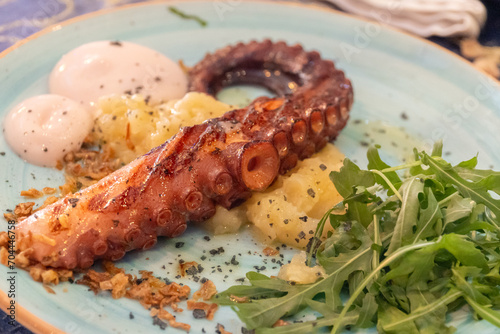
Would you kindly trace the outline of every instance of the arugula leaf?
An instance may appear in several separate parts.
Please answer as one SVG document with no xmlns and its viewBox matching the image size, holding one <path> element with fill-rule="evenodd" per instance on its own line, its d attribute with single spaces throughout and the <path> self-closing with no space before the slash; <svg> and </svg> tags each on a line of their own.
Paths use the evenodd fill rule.
<svg viewBox="0 0 500 334">
<path fill-rule="evenodd" d="M 463 295 L 461 291 L 454 289 L 450 289 L 447 294 L 438 299 L 437 299 L 432 302 L 427 304 L 423 304 L 419 306 L 409 314 L 401 314 L 397 317 L 393 317 L 389 319 L 384 319 L 381 326 L 385 332 L 392 333 L 390 332 L 399 333 L 406 333 L 405 328 L 413 328 L 415 327 L 408 324 L 414 324 L 417 328 L 417 333 L 421 333 L 422 327 L 430 324 L 429 318 L 428 316 L 434 316 L 439 313 L 439 320 L 444 323 L 443 319 L 446 313 L 446 306 Z M 418 326 L 414 323 L 421 318 L 427 316 L 427 320 L 420 326 Z"/>
<path fill-rule="evenodd" d="M 324 244 L 324 250 L 317 253 L 317 261 L 323 266 L 328 275 L 327 279 L 332 280 L 331 284 L 325 294 L 326 304 L 333 309 L 343 305 L 340 296 L 340 292 L 344 283 L 349 277 L 353 273 L 357 271 L 368 272 L 371 270 L 371 261 L 373 254 L 371 250 L 372 241 L 366 230 L 358 223 L 353 221 L 348 231 L 342 233 L 338 233 Z M 347 238 L 352 238 L 361 243 L 356 249 L 352 250 L 350 245 L 351 241 Z M 327 256 L 332 253 L 332 248 L 339 250 L 336 256 Z M 347 245 L 347 247 L 342 246 Z"/>
<path fill-rule="evenodd" d="M 375 184 L 375 180 L 372 173 L 362 170 L 353 162 L 350 159 L 346 158 L 343 163 L 343 165 L 338 172 L 333 170 L 330 174 L 330 178 L 339 193 L 343 198 L 346 198 L 353 194 L 356 186 L 363 186 L 366 188 L 373 186 Z"/>
<path fill-rule="evenodd" d="M 411 235 L 413 231 L 413 227 L 417 224 L 420 203 L 418 198 L 419 194 L 423 192 L 423 187 L 424 185 L 420 178 L 412 177 L 404 182 L 400 188 L 403 198 L 399 215 L 394 229 L 394 233 L 387 251 L 385 255 L 389 255 L 393 253 L 403 245 L 405 237 Z"/>
<path fill-rule="evenodd" d="M 314 283 L 305 285 L 295 284 L 252 272 L 247 274 L 250 285 L 233 286 L 213 299 L 222 305 L 231 305 L 250 329 L 256 329 L 256 333 L 295 333 L 312 332 L 323 327 L 330 327 L 333 333 L 339 333 L 346 325 L 368 329 L 376 324 L 378 331 L 385 333 L 451 333 L 455 330 L 446 325 L 446 314 L 468 303 L 478 316 L 500 327 L 500 221 L 500 200 L 493 197 L 492 193 L 500 194 L 500 172 L 476 169 L 478 156 L 453 166 L 442 158 L 442 143 L 436 143 L 431 155 L 415 150 L 415 161 L 392 167 L 383 162 L 376 148 L 370 148 L 367 153 L 369 170 L 363 170 L 347 158 L 340 171 L 331 173 L 330 178 L 344 200 L 325 214 L 317 228 L 315 242 L 311 243 L 308 262 L 316 255 L 316 262 L 323 266 L 327 275 Z M 321 315 L 316 320 L 270 328 L 279 319 L 292 316 L 307 306 Z M 326 240 L 318 240 L 328 219 L 334 230 Z M 234 296 L 250 298 L 248 303 L 236 303 Z M 341 215 L 334 209 L 344 209 Z"/>
<path fill-rule="evenodd" d="M 431 175 L 433 174 L 431 170 L 422 168 L 421 153 L 415 148 L 413 149 L 415 162 L 414 165 L 410 165 L 409 168 L 410 175 L 414 176 L 419 174 L 426 175 Z M 442 143 L 443 142 L 439 141 L 434 144 L 431 156 L 437 158 L 441 158 L 442 156 Z"/>
<path fill-rule="evenodd" d="M 481 182 L 483 181 L 475 182 L 467 181 L 462 178 L 458 174 L 449 163 L 442 161 L 438 161 L 432 158 L 424 152 L 422 154 L 422 161 L 430 167 L 435 172 L 438 177 L 444 181 L 454 185 L 464 197 L 469 198 L 477 202 L 485 205 L 498 217 L 500 217 L 500 200 L 492 198 L 488 191 L 495 187 L 498 184 L 487 182 Z M 500 231 L 500 226 L 495 223 L 496 228 Z"/>
<path fill-rule="evenodd" d="M 435 244 L 435 242 L 430 242 L 426 243 L 421 243 L 400 248 L 392 254 L 384 259 L 381 263 L 368 274 L 363 281 L 358 287 L 350 296 L 350 297 L 345 304 L 338 318 L 335 322 L 331 333 L 338 333 L 341 328 L 343 322 L 343 318 L 346 314 L 349 309 L 356 299 L 363 290 L 369 283 L 378 272 L 383 268 L 387 266 L 397 259 L 404 255 L 417 249 L 423 248 Z"/>
<path fill-rule="evenodd" d="M 378 170 L 383 172 L 384 169 L 391 168 L 385 162 L 384 163 L 380 157 L 378 149 L 374 147 L 370 147 L 367 152 L 368 164 L 367 168 L 370 170 Z M 398 189 L 402 182 L 398 174 L 394 171 L 392 171 L 383 173 L 392 184 Z M 385 183 L 379 176 L 375 176 L 377 183 L 384 185 Z"/>
<path fill-rule="evenodd" d="M 444 227 L 449 223 L 454 222 L 466 217 L 469 217 L 474 208 L 475 202 L 467 198 L 458 197 L 454 197 L 448 204 L 447 208 L 444 209 Z"/>
<path fill-rule="evenodd" d="M 372 327 L 376 324 L 373 320 L 378 310 L 378 305 L 376 301 L 375 295 L 372 293 L 367 293 L 363 299 L 362 306 L 359 311 L 359 315 L 357 320 L 355 326 L 359 328 L 368 328 Z"/>
<path fill-rule="evenodd" d="M 380 307 L 379 307 L 377 328 L 380 333 L 384 333 L 391 334 L 391 333 L 398 334 L 402 333 L 415 334 L 420 334 L 414 322 L 403 322 L 393 330 L 387 329 L 386 330 L 386 326 L 393 324 L 400 319 L 405 317 L 407 314 L 395 307 L 385 303 L 382 303 Z"/>
<path fill-rule="evenodd" d="M 345 159 L 339 172 L 333 171 L 330 174 L 330 178 L 338 192 L 344 199 L 344 204 L 347 204 L 352 209 L 348 211 L 348 219 L 357 221 L 366 227 L 371 221 L 372 216 L 366 204 L 356 200 L 355 196 L 360 194 L 358 189 L 362 190 L 363 195 L 361 199 L 365 199 L 364 195 L 366 195 L 365 190 L 371 187 L 375 184 L 375 178 L 371 172 L 361 170 L 358 166 L 349 159 Z"/>
<path fill-rule="evenodd" d="M 482 183 L 486 187 L 487 187 L 491 190 L 499 194 L 500 188 L 499 190 L 500 185 L 498 181 L 500 177 L 500 172 L 496 172 L 491 170 L 484 170 L 455 167 L 455 169 L 459 176 L 466 180 L 474 182 L 478 182 Z"/>
<path fill-rule="evenodd" d="M 486 296 L 479 291 L 470 281 L 469 283 L 468 277 L 478 276 L 479 272 L 478 268 L 474 267 L 459 267 L 452 269 L 454 285 L 459 289 L 467 296 L 473 300 L 483 305 L 488 304 L 489 300 Z"/>
<path fill-rule="evenodd" d="M 475 166 L 476 168 L 478 162 L 477 155 L 472 158 L 468 160 L 460 162 L 459 164 L 455 166 L 455 169 L 461 168 L 471 170 L 475 169 Z"/>
<path fill-rule="evenodd" d="M 317 260 L 324 266 L 328 276 L 312 284 L 302 285 L 294 285 L 276 278 L 269 278 L 260 274 L 252 273 L 247 275 L 251 286 L 234 286 L 218 295 L 217 301 L 221 304 L 232 305 L 241 320 L 251 329 L 262 327 L 269 327 L 282 317 L 295 313 L 307 305 L 315 297 L 320 294 L 325 294 L 325 304 L 329 310 L 334 310 L 341 306 L 340 291 L 344 283 L 352 273 L 359 270 L 364 271 L 369 271 L 371 262 L 371 240 L 366 231 L 358 222 L 352 222 L 352 226 L 345 231 L 344 235 L 356 238 L 362 245 L 354 251 L 346 249 L 335 257 L 326 257 L 322 252 L 318 253 Z M 253 298 L 251 302 L 245 303 L 236 303 L 231 300 L 230 295 L 243 296 L 247 294 Z M 281 292 L 286 294 L 279 297 L 259 298 L 260 295 L 270 295 Z M 340 238 L 341 242 L 349 242 L 349 238 Z"/>
<path fill-rule="evenodd" d="M 437 201 L 433 192 L 430 188 L 427 187 L 423 189 L 427 200 L 426 204 L 426 208 L 420 208 L 420 213 L 418 219 L 416 223 L 416 230 L 415 234 L 411 238 L 409 242 L 413 244 L 420 240 L 424 240 L 429 237 L 436 235 L 436 232 L 434 228 L 438 220 L 442 219 L 443 217 L 439 203 Z"/>
<path fill-rule="evenodd" d="M 257 330 L 257 334 L 293 334 L 314 333 L 318 329 L 324 327 L 331 326 L 335 320 L 336 315 L 332 315 L 331 317 L 327 318 L 320 318 L 314 321 L 306 322 L 293 323 L 285 326 L 281 326 L 272 328 L 261 328 Z M 346 319 L 347 323 L 354 323 L 358 317 L 357 311 L 352 311 L 347 314 Z"/>
<path fill-rule="evenodd" d="M 425 249 L 418 250 L 391 266 L 391 270 L 385 274 L 381 280 L 384 284 L 389 281 L 399 277 L 405 277 L 409 276 L 409 281 L 405 284 L 410 285 L 421 280 L 428 280 L 431 274 L 430 271 L 434 264 L 434 260 L 436 253 L 436 249 L 430 248 L 423 248 Z"/>
<path fill-rule="evenodd" d="M 443 144 L 442 140 L 439 140 L 434 143 L 433 148 L 431 154 L 431 156 L 436 157 L 442 157 L 443 148 Z"/>
<path fill-rule="evenodd" d="M 468 303 L 474 310 L 477 314 L 494 325 L 498 327 L 500 327 L 500 312 L 496 311 L 485 305 L 482 305 L 478 303 L 473 299 L 467 296 L 465 298 Z"/>
<path fill-rule="evenodd" d="M 203 27 L 207 26 L 207 22 L 199 17 L 195 15 L 186 14 L 186 13 L 173 6 L 169 6 L 168 9 L 170 12 L 184 19 L 190 19 L 194 20 L 200 24 Z"/>
</svg>

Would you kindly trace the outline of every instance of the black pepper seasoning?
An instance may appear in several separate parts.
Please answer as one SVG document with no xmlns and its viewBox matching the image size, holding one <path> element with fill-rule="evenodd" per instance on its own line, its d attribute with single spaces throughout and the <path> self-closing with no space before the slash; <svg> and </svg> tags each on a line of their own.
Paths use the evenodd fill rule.
<svg viewBox="0 0 500 334">
<path fill-rule="evenodd" d="M 195 319 L 199 319 L 206 318 L 206 312 L 204 310 L 200 309 L 194 309 L 193 312 L 193 316 Z"/>
</svg>

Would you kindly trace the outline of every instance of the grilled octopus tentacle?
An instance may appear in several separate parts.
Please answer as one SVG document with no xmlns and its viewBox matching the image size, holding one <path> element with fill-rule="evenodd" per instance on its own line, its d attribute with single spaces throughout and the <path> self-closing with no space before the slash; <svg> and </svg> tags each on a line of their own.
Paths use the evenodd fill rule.
<svg viewBox="0 0 500 334">
<path fill-rule="evenodd" d="M 248 198 L 252 192 L 266 189 L 280 173 L 284 173 L 294 167 L 299 159 L 306 158 L 334 139 L 346 124 L 353 97 L 351 84 L 331 61 L 322 60 L 317 52 L 306 52 L 299 46 L 289 46 L 282 42 L 273 43 L 268 40 L 226 47 L 206 57 L 190 71 L 190 90 L 214 94 L 226 85 L 246 82 L 263 84 L 277 94 L 276 98 L 261 97 L 253 101 L 248 107 L 231 111 L 222 116 L 191 127 L 183 128 L 175 137 L 90 187 L 68 196 L 24 219 L 17 226 L 19 251 L 27 250 L 30 259 L 48 266 L 67 268 L 87 268 L 97 259 L 119 260 L 128 251 L 135 249 L 148 249 L 154 246 L 158 236 L 176 237 L 184 232 L 189 221 L 203 221 L 214 215 L 216 203 L 230 209 Z"/>
</svg>

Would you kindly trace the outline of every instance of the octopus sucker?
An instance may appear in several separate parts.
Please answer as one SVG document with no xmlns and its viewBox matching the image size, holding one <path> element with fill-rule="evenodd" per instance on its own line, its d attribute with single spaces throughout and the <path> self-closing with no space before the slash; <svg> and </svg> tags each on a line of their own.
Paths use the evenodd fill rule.
<svg viewBox="0 0 500 334">
<path fill-rule="evenodd" d="M 92 250 L 95 255 L 98 256 L 102 255 L 106 253 L 108 249 L 108 243 L 100 239 L 99 239 L 95 241 L 92 246 Z"/>
<path fill-rule="evenodd" d="M 317 51 L 305 51 L 301 46 L 265 40 L 227 46 L 205 57 L 189 71 L 189 90 L 214 95 L 226 86 L 247 83 L 263 85 L 276 94 L 276 97 L 259 97 L 246 107 L 230 111 L 222 116 L 181 130 L 176 136 L 91 186 L 72 194 L 20 221 L 17 226 L 18 238 L 18 251 L 26 251 L 32 263 L 38 263 L 57 268 L 88 268 L 98 259 L 119 260 L 130 250 L 153 248 L 159 236 L 176 237 L 185 231 L 189 222 L 206 220 L 215 214 L 217 204 L 229 209 L 240 204 L 251 196 L 253 191 L 263 191 L 271 185 L 279 174 L 283 174 L 295 167 L 299 159 L 305 159 L 334 139 L 346 124 L 353 99 L 351 83 L 331 61 L 322 59 Z"/>
</svg>

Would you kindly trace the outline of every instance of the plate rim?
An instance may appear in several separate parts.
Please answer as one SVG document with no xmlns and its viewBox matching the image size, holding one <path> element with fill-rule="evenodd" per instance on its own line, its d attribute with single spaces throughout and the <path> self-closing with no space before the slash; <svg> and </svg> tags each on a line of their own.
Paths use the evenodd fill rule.
<svg viewBox="0 0 500 334">
<path fill-rule="evenodd" d="M 23 326 L 32 332 L 38 334 L 67 334 L 63 331 L 42 319 L 37 317 L 20 305 L 16 303 L 16 308 L 15 321 Z M 0 290 L 0 305 L 3 307 L 2 312 L 7 305 L 10 305 L 10 299 L 4 291 Z"/>
<path fill-rule="evenodd" d="M 335 9 L 327 4 L 311 3 L 306 3 L 297 1 L 275 0 L 239 0 L 244 2 L 268 5 L 269 4 L 276 4 L 280 6 L 287 6 L 298 7 L 327 12 L 337 15 L 344 16 L 365 23 L 371 23 L 375 22 L 381 25 L 384 29 L 401 34 L 405 35 L 406 38 L 411 38 L 424 43 L 445 53 L 466 64 L 478 74 L 490 80 L 493 78 L 474 67 L 470 61 L 438 44 L 432 42 L 427 39 L 390 25 L 384 22 L 375 21 L 364 17 L 358 16 Z M 0 61 L 9 54 L 31 41 L 76 23 L 81 22 L 95 17 L 104 16 L 116 12 L 132 8 L 141 7 L 157 6 L 163 4 L 179 4 L 201 2 L 207 3 L 214 2 L 213 0 L 153 0 L 153 1 L 134 3 L 121 5 L 117 7 L 106 8 L 76 16 L 57 23 L 52 24 L 26 37 L 0 52 Z M 67 334 L 65 332 L 46 321 L 34 315 L 30 312 L 20 305 L 16 305 L 16 322 L 20 324 L 35 334 Z M 10 304 L 10 300 L 4 291 L 0 289 L 0 307 L 5 308 Z M 499 89 L 500 89 L 500 82 L 493 80 Z"/>
<path fill-rule="evenodd" d="M 478 73 L 490 79 L 496 79 L 473 66 L 471 62 L 464 57 L 459 55 L 440 45 L 432 42 L 425 38 L 411 33 L 400 28 L 392 26 L 384 22 L 377 21 L 338 10 L 326 4 L 322 5 L 318 3 L 309 3 L 299 2 L 300 0 L 289 1 L 283 0 L 239 0 L 243 2 L 265 4 L 276 4 L 284 6 L 293 6 L 329 12 L 367 23 L 371 23 L 375 22 L 394 32 L 402 34 L 409 38 L 413 38 L 430 46 L 438 49 L 450 55 L 471 67 Z M 34 33 L 15 43 L 6 49 L 0 52 L 0 59 L 29 42 L 50 33 L 61 29 L 69 25 L 95 17 L 106 15 L 113 12 L 130 9 L 136 7 L 154 6 L 162 4 L 175 3 L 210 2 L 214 2 L 214 0 L 154 0 L 152 1 L 126 4 L 111 8 L 106 8 L 76 16 L 57 23 L 52 24 Z"/>
</svg>

